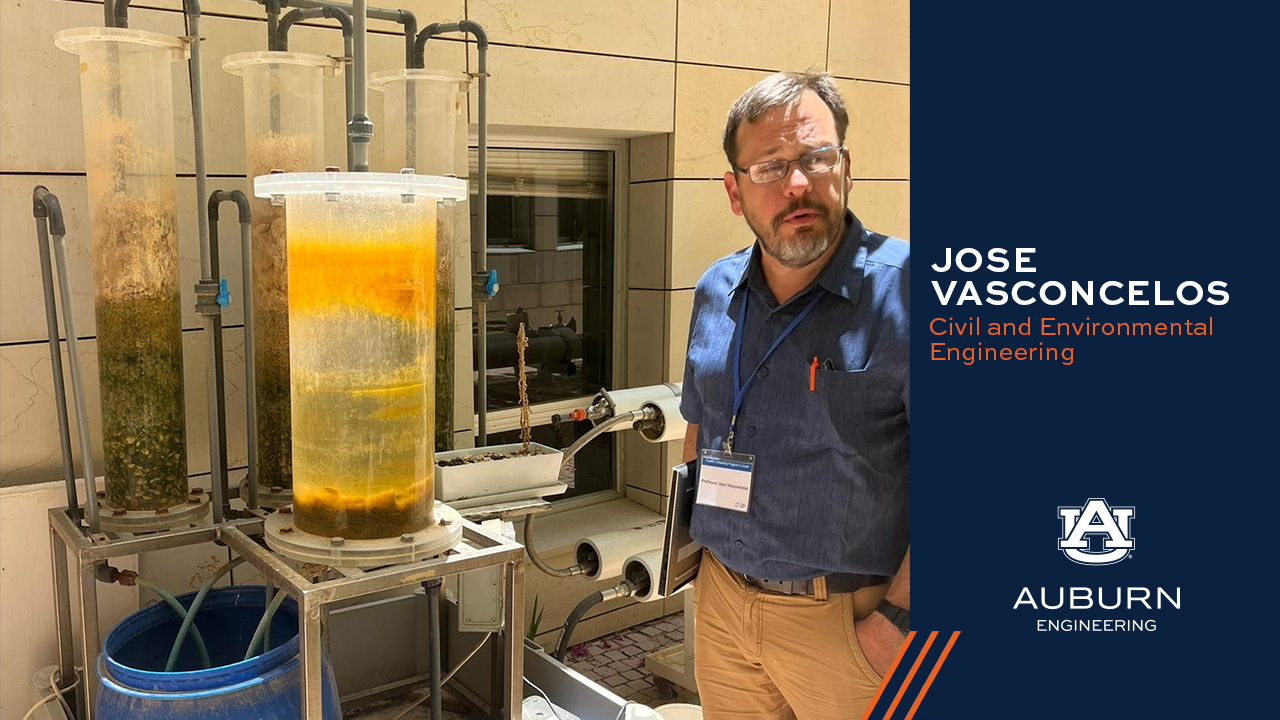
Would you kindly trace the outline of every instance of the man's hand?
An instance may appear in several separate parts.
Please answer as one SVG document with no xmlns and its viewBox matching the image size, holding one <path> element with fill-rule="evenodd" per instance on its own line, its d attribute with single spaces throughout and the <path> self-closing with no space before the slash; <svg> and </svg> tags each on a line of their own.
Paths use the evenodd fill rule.
<svg viewBox="0 0 1280 720">
<path fill-rule="evenodd" d="M 859 643 L 870 665 L 881 677 L 885 675 L 905 638 L 899 629 L 887 618 L 878 612 L 872 612 L 866 619 L 855 622 L 855 632 Z M 894 578 L 885 596 L 885 600 L 905 610 L 910 610 L 910 547 L 907 551 Z"/>
<path fill-rule="evenodd" d="M 905 638 L 896 626 L 878 612 L 873 612 L 863 620 L 855 622 L 855 631 L 858 641 L 867 660 L 875 672 L 883 678 L 889 670 L 898 651 Z"/>
</svg>

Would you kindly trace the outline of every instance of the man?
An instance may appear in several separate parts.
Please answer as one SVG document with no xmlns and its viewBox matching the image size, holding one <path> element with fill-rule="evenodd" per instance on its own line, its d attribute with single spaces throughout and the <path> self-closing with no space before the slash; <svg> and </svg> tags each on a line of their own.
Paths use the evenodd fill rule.
<svg viewBox="0 0 1280 720">
<path fill-rule="evenodd" d="M 730 204 L 757 236 L 755 245 L 713 263 L 696 285 L 681 410 L 689 425 L 684 444 L 684 461 L 699 460 L 699 486 L 691 533 L 706 549 L 695 587 L 698 688 L 707 720 L 747 718 L 859 719 L 901 646 L 909 620 L 909 253 L 907 243 L 867 231 L 846 206 L 852 175 L 844 143 L 849 115 L 829 75 L 781 73 L 767 77 L 748 90 L 730 110 L 722 140 L 731 170 L 723 176 Z"/>
</svg>

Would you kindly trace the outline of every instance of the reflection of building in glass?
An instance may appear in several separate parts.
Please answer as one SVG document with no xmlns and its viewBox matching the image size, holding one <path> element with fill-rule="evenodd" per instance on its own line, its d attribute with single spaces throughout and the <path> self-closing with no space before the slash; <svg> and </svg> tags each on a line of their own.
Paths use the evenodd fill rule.
<svg viewBox="0 0 1280 720">
<path fill-rule="evenodd" d="M 501 290 L 489 306 L 488 326 L 489 408 L 494 409 L 516 406 L 514 334 L 520 322 L 524 322 L 531 341 L 526 362 L 535 373 L 529 377 L 530 402 L 536 403 L 589 395 L 609 381 L 607 363 L 612 337 L 613 216 L 612 153 L 597 151 L 494 149 L 489 154 L 488 244 L 487 265 L 497 272 Z M 473 222 L 479 212 L 472 202 Z"/>
<path fill-rule="evenodd" d="M 615 239 L 613 174 L 614 153 L 597 151 L 491 148 L 488 157 L 488 268 L 496 270 L 501 291 L 488 305 L 487 350 L 487 400 L 491 412 L 518 406 L 515 334 L 522 321 L 529 337 L 525 368 L 531 405 L 582 398 L 589 399 L 598 389 L 612 385 Z M 613 440 L 603 438 L 584 449 L 574 462 L 570 496 L 613 488 Z M 558 428 L 547 424 L 533 429 L 534 441 L 563 449 L 590 427 L 590 423 L 572 423 L 566 419 Z M 489 443 L 517 441 L 518 432 L 490 432 Z M 471 202 L 472 232 L 479 232 L 477 202 Z M 472 150 L 472 176 L 478 172 Z"/>
</svg>

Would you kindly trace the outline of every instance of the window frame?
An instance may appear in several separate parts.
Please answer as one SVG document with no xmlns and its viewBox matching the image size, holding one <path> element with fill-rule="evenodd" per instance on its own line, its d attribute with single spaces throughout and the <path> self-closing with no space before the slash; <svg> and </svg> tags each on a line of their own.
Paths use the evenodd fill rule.
<svg viewBox="0 0 1280 720">
<path fill-rule="evenodd" d="M 612 366 L 609 373 L 616 383 L 626 374 L 625 343 L 627 335 L 627 264 L 629 236 L 628 218 L 629 198 L 629 139 L 577 136 L 560 133 L 549 135 L 505 132 L 489 127 L 488 149 L 527 149 L 603 151 L 613 152 L 614 225 L 615 231 L 614 261 Z M 619 440 L 613 468 L 614 483 L 612 488 L 552 503 L 552 507 L 543 513 L 547 515 L 625 498 L 626 484 L 623 475 L 626 464 L 626 443 Z M 586 408 L 595 395 L 589 395 L 530 405 L 532 426 L 548 424 L 552 414 L 559 413 L 566 416 L 574 408 Z M 486 430 L 490 433 L 513 430 L 519 428 L 519 407 L 488 412 L 486 419 Z M 474 131 L 468 135 L 468 155 L 478 148 L 478 138 Z M 473 429 L 479 426 L 478 414 L 473 406 Z"/>
</svg>

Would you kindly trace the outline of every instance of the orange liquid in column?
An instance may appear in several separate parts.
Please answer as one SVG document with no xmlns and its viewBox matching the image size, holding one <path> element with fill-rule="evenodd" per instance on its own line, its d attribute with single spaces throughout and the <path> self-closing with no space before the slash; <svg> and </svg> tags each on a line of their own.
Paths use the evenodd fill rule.
<svg viewBox="0 0 1280 720">
<path fill-rule="evenodd" d="M 433 488 L 433 356 L 435 225 L 433 212 L 428 226 L 417 232 L 398 232 L 384 220 L 365 242 L 324 229 L 312 233 L 305 225 L 289 228 L 289 287 L 295 522 L 300 529 L 322 535 L 356 539 L 390 537 L 421 530 L 432 522 Z"/>
</svg>

